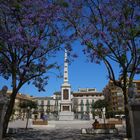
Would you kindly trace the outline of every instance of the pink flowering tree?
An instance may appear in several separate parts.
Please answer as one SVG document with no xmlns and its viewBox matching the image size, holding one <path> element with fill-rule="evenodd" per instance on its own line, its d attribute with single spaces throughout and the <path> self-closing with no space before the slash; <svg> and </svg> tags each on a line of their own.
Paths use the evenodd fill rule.
<svg viewBox="0 0 140 140">
<path fill-rule="evenodd" d="M 48 79 L 48 75 L 46 73 L 53 68 L 58 68 L 55 62 L 50 61 L 50 58 L 55 56 L 56 52 L 60 49 L 60 45 L 62 45 L 64 41 L 68 41 L 68 37 L 64 37 L 64 31 L 59 21 L 59 6 L 53 3 L 53 1 L 49 0 L 1 0 L 0 7 L 0 23 L 1 21 L 0 28 L 1 32 L 0 33 L 0 76 L 8 80 L 10 77 L 11 81 L 12 89 L 12 93 L 10 97 L 10 101 L 5 116 L 4 126 L 4 130 L 3 134 L 5 134 L 12 111 L 14 104 L 15 99 L 17 94 L 22 86 L 26 83 L 32 83 L 37 87 L 39 91 L 44 91 L 44 87 L 47 83 Z"/>
<path fill-rule="evenodd" d="M 109 79 L 113 81 L 114 84 L 122 89 L 124 97 L 125 110 L 126 120 L 126 127 L 127 137 L 131 137 L 131 130 L 129 116 L 129 111 L 127 106 L 128 104 L 128 96 L 127 92 L 128 88 L 132 86 L 132 82 L 135 75 L 136 74 L 140 73 L 140 4 L 138 0 L 85 0 L 71 0 L 65 1 L 61 0 L 64 4 L 65 2 L 66 8 L 62 10 L 64 14 L 62 19 L 68 23 L 68 28 L 72 28 L 73 33 L 72 36 L 74 38 L 78 38 L 82 43 L 85 47 L 83 50 L 88 57 L 91 61 L 99 64 L 102 62 L 104 63 L 107 69 Z M 119 70 L 117 73 L 120 73 L 120 77 L 118 80 L 118 74 L 114 73 L 116 72 L 116 66 L 111 65 L 115 63 L 119 65 Z"/>
</svg>

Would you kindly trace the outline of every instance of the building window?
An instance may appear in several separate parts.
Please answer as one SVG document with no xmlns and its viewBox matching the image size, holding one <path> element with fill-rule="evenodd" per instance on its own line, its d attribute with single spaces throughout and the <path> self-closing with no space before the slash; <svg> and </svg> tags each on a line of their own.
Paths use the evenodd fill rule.
<svg viewBox="0 0 140 140">
<path fill-rule="evenodd" d="M 90 110 L 90 107 L 89 100 L 87 100 L 86 103 L 86 110 L 89 114 Z"/>
<path fill-rule="evenodd" d="M 44 105 L 44 101 L 42 99 L 41 101 L 41 105 Z"/>
<path fill-rule="evenodd" d="M 84 108 L 84 104 L 82 99 L 80 104 L 81 106 L 81 112 L 85 111 L 83 110 Z"/>
<path fill-rule="evenodd" d="M 92 100 L 92 105 L 91 103 L 92 111 L 93 113 L 94 111 L 94 100 Z"/>
<path fill-rule="evenodd" d="M 83 101 L 82 99 L 80 104 L 83 105 L 84 105 Z"/>
<path fill-rule="evenodd" d="M 48 100 L 47 105 L 50 106 L 50 100 Z"/>
<path fill-rule="evenodd" d="M 82 105 L 81 108 L 81 112 L 84 112 L 83 107 Z"/>
</svg>

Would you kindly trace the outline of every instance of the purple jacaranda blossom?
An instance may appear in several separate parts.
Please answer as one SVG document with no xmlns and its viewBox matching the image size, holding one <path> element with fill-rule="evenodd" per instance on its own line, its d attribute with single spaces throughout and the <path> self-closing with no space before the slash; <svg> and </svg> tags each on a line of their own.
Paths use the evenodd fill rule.
<svg viewBox="0 0 140 140">
<path fill-rule="evenodd" d="M 130 26 L 134 24 L 132 23 L 135 22 L 131 19 L 129 19 L 125 21 L 126 26 Z"/>
<path fill-rule="evenodd" d="M 2 65 L 2 60 L 8 63 L 0 69 L 1 75 L 5 76 L 6 78 L 11 76 L 12 72 L 15 68 L 18 79 L 21 83 L 23 78 L 24 80 L 23 84 L 29 80 L 35 80 L 34 77 L 38 76 L 43 79 L 44 82 L 49 79 L 44 79 L 46 70 L 47 71 L 48 67 L 46 67 L 48 59 L 59 50 L 59 46 L 65 42 L 63 41 L 71 41 L 68 35 L 66 36 L 63 32 L 62 26 L 58 23 L 57 19 L 61 14 L 59 13 L 61 8 L 60 5 L 55 3 L 48 0 L 30 0 L 18 1 L 14 0 L 10 2 L 6 0 L 1 2 L 0 7 L 1 11 L 0 16 L 2 23 L 0 37 L 4 46 L 0 52 L 0 65 Z M 3 56 L 2 51 L 7 57 Z M 1 59 L 1 57 L 5 57 L 5 59 Z M 42 84 L 42 90 L 44 85 Z M 54 67 L 49 67 L 50 69 Z"/>
<path fill-rule="evenodd" d="M 18 31 L 21 32 L 24 30 L 22 26 L 20 26 L 19 28 L 18 26 Z"/>
<path fill-rule="evenodd" d="M 28 19 L 23 19 L 22 22 L 23 25 L 28 25 L 32 24 L 32 21 L 31 20 L 27 18 Z"/>
<path fill-rule="evenodd" d="M 67 7 L 71 8 L 65 8 L 63 12 L 67 13 L 63 18 L 59 16 L 59 20 L 64 19 L 68 22 L 68 29 L 75 29 L 75 34 L 85 48 L 84 47 L 83 51 L 92 62 L 98 63 L 102 61 L 104 62 L 108 70 L 110 79 L 113 79 L 116 75 L 116 73 L 110 74 L 115 68 L 111 64 L 111 62 L 118 63 L 120 66 L 118 73 L 127 73 L 130 77 L 128 78 L 134 78 L 132 73 L 130 75 L 128 68 L 131 63 L 134 63 L 133 69 L 140 64 L 139 63 L 138 59 L 140 55 L 137 50 L 139 47 L 139 27 L 140 19 L 139 17 L 140 13 L 140 9 L 138 1 L 133 1 L 128 0 L 124 1 L 120 0 L 109 0 L 89 1 L 91 0 L 83 1 L 73 1 L 71 4 L 71 1 L 67 1 Z M 115 75 L 113 78 L 113 74 Z"/>
<path fill-rule="evenodd" d="M 38 37 L 32 37 L 31 39 L 31 43 L 34 44 L 38 45 L 40 41 Z"/>
</svg>

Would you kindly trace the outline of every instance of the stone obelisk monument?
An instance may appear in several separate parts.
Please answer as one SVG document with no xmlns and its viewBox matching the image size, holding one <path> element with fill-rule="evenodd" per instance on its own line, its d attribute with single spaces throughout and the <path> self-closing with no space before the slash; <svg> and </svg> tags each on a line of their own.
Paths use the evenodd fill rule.
<svg viewBox="0 0 140 140">
<path fill-rule="evenodd" d="M 65 50 L 64 61 L 64 81 L 61 87 L 61 98 L 60 107 L 59 120 L 73 120 L 74 118 L 74 113 L 72 112 L 72 108 L 71 93 L 71 86 L 68 82 L 68 63 L 67 54 L 67 50 Z"/>
</svg>

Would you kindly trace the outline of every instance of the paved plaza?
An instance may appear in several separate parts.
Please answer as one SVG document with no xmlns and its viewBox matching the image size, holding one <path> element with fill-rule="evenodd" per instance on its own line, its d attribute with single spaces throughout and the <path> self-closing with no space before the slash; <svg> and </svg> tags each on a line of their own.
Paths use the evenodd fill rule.
<svg viewBox="0 0 140 140">
<path fill-rule="evenodd" d="M 99 134 L 93 135 L 85 134 L 81 134 L 81 128 L 90 128 L 93 121 L 49 121 L 47 126 L 35 126 L 31 125 L 31 120 L 29 121 L 29 125 L 27 131 L 25 128 L 26 124 L 26 120 L 24 121 L 19 120 L 9 124 L 9 127 L 12 128 L 17 128 L 18 132 L 14 134 L 8 134 L 8 137 L 4 139 L 7 140 L 123 140 L 125 133 L 123 128 L 121 126 L 119 129 L 119 134 L 117 135 L 107 134 L 109 135 Z"/>
<path fill-rule="evenodd" d="M 21 130 L 16 134 L 11 135 L 10 138 L 6 138 L 9 140 L 122 140 L 123 138 L 124 137 L 120 135 L 114 136 L 116 135 L 93 135 L 81 134 L 81 131 L 78 129 L 59 129 L 43 130 L 30 129 L 28 130 Z"/>
<path fill-rule="evenodd" d="M 62 129 L 60 128 L 65 129 L 76 129 L 87 128 L 92 127 L 92 123 L 95 121 L 91 120 L 89 121 L 84 120 L 80 120 L 68 121 L 48 121 L 48 125 L 32 125 L 32 120 L 30 120 L 29 119 L 28 128 L 43 129 Z M 27 120 L 21 121 L 23 120 L 15 120 L 17 121 L 13 121 L 9 123 L 9 128 L 25 128 L 26 126 L 26 124 Z"/>
</svg>

